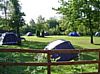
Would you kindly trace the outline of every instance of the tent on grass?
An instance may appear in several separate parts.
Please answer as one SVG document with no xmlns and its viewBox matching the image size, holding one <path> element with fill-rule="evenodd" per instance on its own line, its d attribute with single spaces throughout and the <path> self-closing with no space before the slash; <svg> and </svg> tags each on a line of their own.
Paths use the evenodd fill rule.
<svg viewBox="0 0 100 74">
<path fill-rule="evenodd" d="M 26 36 L 32 36 L 32 33 L 31 32 L 27 32 Z"/>
<path fill-rule="evenodd" d="M 68 41 L 67 41 L 60 39 L 55 41 L 54 41 L 48 44 L 44 49 L 45 50 L 54 50 L 52 49 L 56 50 L 67 49 L 74 50 L 75 49 L 72 44 Z M 68 61 L 73 59 L 77 57 L 79 55 L 76 53 L 69 53 L 71 54 L 64 53 L 61 53 L 57 54 L 52 54 L 52 57 L 50 58 L 57 59 L 57 61 Z"/>
<path fill-rule="evenodd" d="M 44 34 L 45 36 L 49 36 L 49 33 L 45 31 Z"/>
<path fill-rule="evenodd" d="M 100 32 L 96 32 L 95 35 L 96 36 L 100 36 Z"/>
<path fill-rule="evenodd" d="M 5 32 L 7 33 L 3 33 L 0 38 L 0 45 L 10 45 L 17 44 L 19 39 L 15 33 L 9 32 Z"/>
<path fill-rule="evenodd" d="M 67 35 L 70 36 L 79 36 L 81 35 L 77 32 L 71 32 Z"/>
</svg>

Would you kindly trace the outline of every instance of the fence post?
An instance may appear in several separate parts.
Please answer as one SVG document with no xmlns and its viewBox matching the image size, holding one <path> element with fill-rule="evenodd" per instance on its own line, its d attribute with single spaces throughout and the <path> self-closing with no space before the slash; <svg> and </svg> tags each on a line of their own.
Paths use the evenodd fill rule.
<svg viewBox="0 0 100 74">
<path fill-rule="evenodd" d="M 98 69 L 98 74 L 100 74 L 100 50 L 99 52 L 99 58 Z"/>
<path fill-rule="evenodd" d="M 47 53 L 47 57 L 48 61 L 47 59 L 48 63 L 47 74 L 51 74 L 51 64 L 50 55 L 50 51 L 49 49 Z"/>
</svg>

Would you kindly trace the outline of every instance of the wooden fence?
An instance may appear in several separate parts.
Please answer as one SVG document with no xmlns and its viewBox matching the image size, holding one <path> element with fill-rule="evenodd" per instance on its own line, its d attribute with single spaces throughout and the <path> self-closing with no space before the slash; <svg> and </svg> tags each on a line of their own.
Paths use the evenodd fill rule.
<svg viewBox="0 0 100 74">
<path fill-rule="evenodd" d="M 100 74 L 100 49 L 84 49 L 80 50 L 82 49 L 76 50 L 67 50 L 69 49 L 65 50 L 66 49 L 60 50 L 39 50 L 25 49 L 0 49 L 0 52 L 8 52 L 6 53 L 10 52 L 14 53 L 12 52 L 26 53 L 46 53 L 47 55 L 47 59 L 48 61 L 44 63 L 35 63 L 37 62 L 29 63 L 21 63 L 23 62 L 19 63 L 5 62 L 0 62 L 0 66 L 47 66 L 48 67 L 47 70 L 47 74 L 51 74 L 51 66 L 64 65 L 72 65 L 87 64 L 98 64 L 98 72 L 84 73 L 78 73 L 81 74 Z M 82 53 L 83 52 L 95 52 L 99 53 L 98 58 L 99 56 L 99 60 L 86 60 L 72 61 L 58 62 L 52 62 L 50 56 L 52 55 L 50 54 L 59 53 Z"/>
</svg>

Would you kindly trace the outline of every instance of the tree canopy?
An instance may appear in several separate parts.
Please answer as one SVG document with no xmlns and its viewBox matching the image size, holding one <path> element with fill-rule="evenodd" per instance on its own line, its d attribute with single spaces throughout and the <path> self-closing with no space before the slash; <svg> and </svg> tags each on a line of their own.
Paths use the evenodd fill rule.
<svg viewBox="0 0 100 74">
<path fill-rule="evenodd" d="M 21 7 L 19 3 L 19 0 L 0 0 L 0 7 L 2 12 L 4 12 L 5 17 L 1 17 L 2 21 L 2 25 L 4 20 L 4 24 L 7 28 L 7 26 L 10 27 L 10 30 L 15 30 L 15 31 L 20 39 L 20 30 L 19 32 L 20 27 L 22 27 L 25 23 L 24 18 L 23 20 L 23 16 L 24 16 L 26 15 L 22 12 L 21 11 Z M 20 41 L 19 44 L 21 43 Z"/>
<path fill-rule="evenodd" d="M 58 9 L 54 9 L 59 12 L 57 13 L 63 14 L 64 20 L 67 20 L 62 23 L 66 23 L 71 30 L 73 31 L 77 31 L 80 25 L 84 25 L 80 27 L 83 27 L 84 26 L 90 30 L 89 33 L 91 37 L 91 43 L 93 43 L 93 35 L 95 31 L 100 31 L 100 1 L 98 0 L 69 0 L 67 1 L 63 0 L 58 1 L 60 2 L 60 6 Z"/>
</svg>

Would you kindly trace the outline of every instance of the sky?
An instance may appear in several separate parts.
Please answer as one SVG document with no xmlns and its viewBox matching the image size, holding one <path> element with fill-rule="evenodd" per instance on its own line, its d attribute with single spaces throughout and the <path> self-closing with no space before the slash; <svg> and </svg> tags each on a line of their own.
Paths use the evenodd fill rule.
<svg viewBox="0 0 100 74">
<path fill-rule="evenodd" d="M 57 17 L 60 15 L 56 14 L 56 11 L 52 10 L 52 7 L 56 8 L 60 7 L 59 6 L 58 0 L 20 0 L 22 8 L 22 11 L 26 14 L 25 19 L 28 23 L 31 19 L 34 19 L 36 22 L 36 20 L 39 15 L 43 15 L 42 16 L 46 18 L 44 19 L 49 19 L 51 17 Z"/>
</svg>

